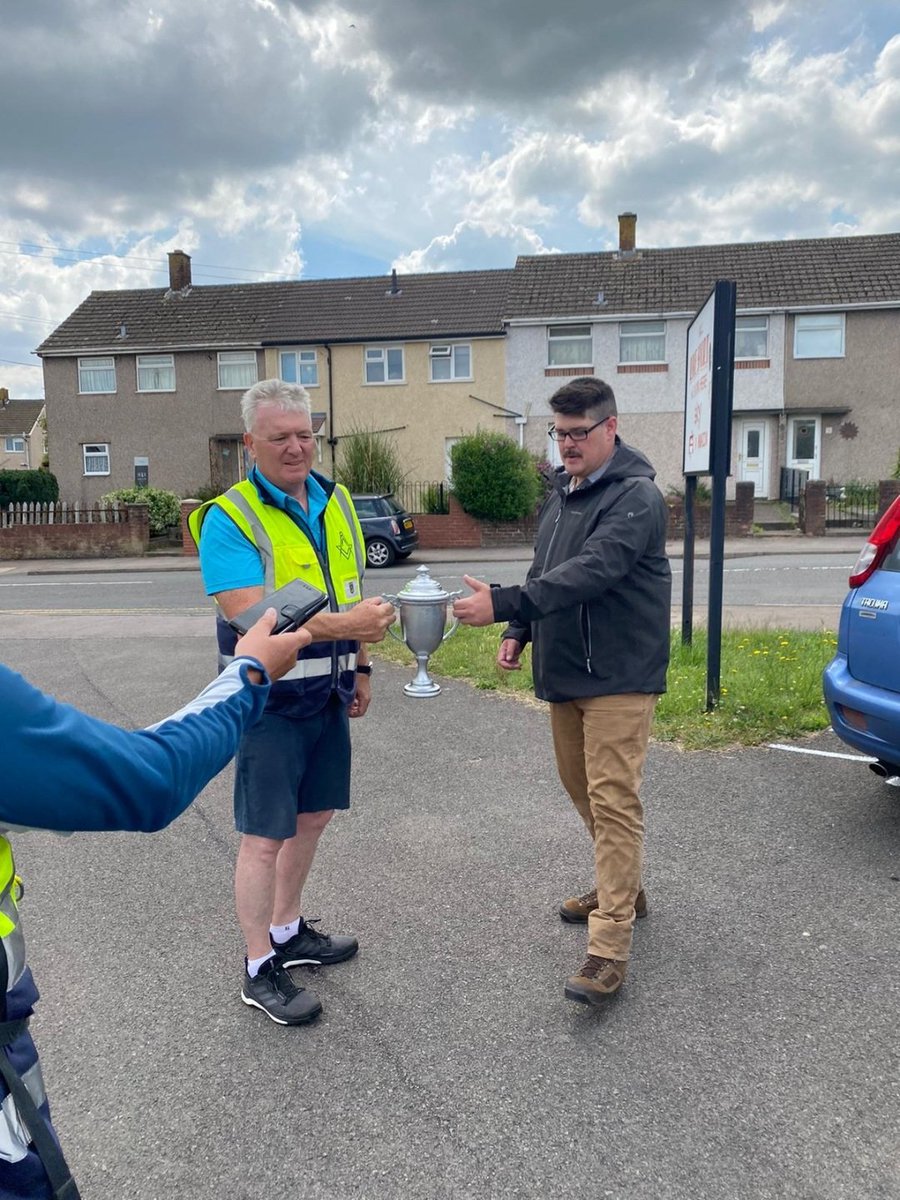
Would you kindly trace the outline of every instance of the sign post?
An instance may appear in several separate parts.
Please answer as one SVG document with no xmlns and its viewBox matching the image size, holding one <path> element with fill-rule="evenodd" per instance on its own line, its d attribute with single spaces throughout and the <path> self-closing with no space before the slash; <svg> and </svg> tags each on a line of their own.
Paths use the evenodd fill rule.
<svg viewBox="0 0 900 1200">
<path fill-rule="evenodd" d="M 694 542 L 694 504 L 697 476 L 712 475 L 712 503 L 710 533 L 710 573 L 707 630 L 708 637 L 706 710 L 711 711 L 717 705 L 720 695 L 726 481 L 730 471 L 736 293 L 735 282 L 721 280 L 716 282 L 708 298 L 688 328 L 683 469 L 686 480 L 685 497 L 685 528 L 682 639 L 686 645 L 692 641 Z"/>
</svg>

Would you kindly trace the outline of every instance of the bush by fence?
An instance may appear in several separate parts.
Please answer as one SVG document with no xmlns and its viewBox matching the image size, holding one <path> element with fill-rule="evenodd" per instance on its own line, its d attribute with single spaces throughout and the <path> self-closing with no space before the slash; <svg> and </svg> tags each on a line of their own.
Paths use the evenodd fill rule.
<svg viewBox="0 0 900 1200">
<path fill-rule="evenodd" d="M 45 470 L 0 470 L 0 510 L 16 503 L 51 503 L 57 501 L 59 496 L 59 487 L 55 476 Z"/>
</svg>

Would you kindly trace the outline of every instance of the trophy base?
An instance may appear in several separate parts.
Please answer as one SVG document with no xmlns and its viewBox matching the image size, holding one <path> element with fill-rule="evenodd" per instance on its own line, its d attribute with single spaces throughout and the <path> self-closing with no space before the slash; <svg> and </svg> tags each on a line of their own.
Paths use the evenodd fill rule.
<svg viewBox="0 0 900 1200">
<path fill-rule="evenodd" d="M 429 679 L 427 682 L 418 682 L 414 680 L 404 686 L 403 690 L 406 695 L 413 697 L 430 697 L 438 695 L 441 691 L 441 687 Z"/>
</svg>

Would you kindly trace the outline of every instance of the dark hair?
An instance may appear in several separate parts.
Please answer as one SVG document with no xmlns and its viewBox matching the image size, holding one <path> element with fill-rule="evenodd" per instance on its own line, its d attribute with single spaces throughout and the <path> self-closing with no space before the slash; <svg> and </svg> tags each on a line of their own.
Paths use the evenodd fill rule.
<svg viewBox="0 0 900 1200">
<path fill-rule="evenodd" d="M 579 377 L 559 388 L 550 399 L 549 403 L 553 412 L 568 415 L 584 415 L 590 412 L 598 421 L 617 414 L 615 397 L 611 386 L 596 377 Z"/>
</svg>

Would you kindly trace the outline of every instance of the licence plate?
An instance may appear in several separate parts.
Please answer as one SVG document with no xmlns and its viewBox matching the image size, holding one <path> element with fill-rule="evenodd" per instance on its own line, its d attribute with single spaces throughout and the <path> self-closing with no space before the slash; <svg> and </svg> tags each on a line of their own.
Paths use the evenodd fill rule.
<svg viewBox="0 0 900 1200">
<path fill-rule="evenodd" d="M 414 521 L 410 518 L 406 518 L 403 522 L 403 527 L 408 530 L 414 529 Z"/>
</svg>

